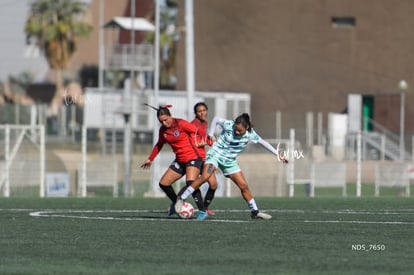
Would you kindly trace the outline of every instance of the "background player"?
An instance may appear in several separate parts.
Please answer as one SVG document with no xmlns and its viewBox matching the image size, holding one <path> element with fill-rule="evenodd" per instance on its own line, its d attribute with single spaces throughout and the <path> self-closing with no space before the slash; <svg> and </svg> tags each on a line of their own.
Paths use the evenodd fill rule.
<svg viewBox="0 0 414 275">
<path fill-rule="evenodd" d="M 208 113 L 208 109 L 207 105 L 203 102 L 199 102 L 194 105 L 194 110 L 195 118 L 190 122 L 198 128 L 204 130 L 206 133 L 208 130 L 208 124 L 207 119 Z M 206 193 L 204 200 L 204 204 L 206 211 L 208 215 L 214 215 L 215 213 L 211 210 L 208 209 L 208 208 L 212 201 L 214 197 L 217 187 L 217 180 L 214 173 L 208 179 L 209 188 Z M 206 155 L 205 142 L 201 139 L 197 139 L 197 144 L 199 144 L 198 149 L 200 155 L 205 162 Z"/>
</svg>

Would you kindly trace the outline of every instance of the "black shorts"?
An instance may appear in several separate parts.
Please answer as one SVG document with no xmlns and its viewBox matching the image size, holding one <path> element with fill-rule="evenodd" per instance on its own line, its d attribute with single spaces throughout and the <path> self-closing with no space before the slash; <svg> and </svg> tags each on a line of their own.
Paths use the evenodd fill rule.
<svg viewBox="0 0 414 275">
<path fill-rule="evenodd" d="M 178 162 L 175 160 L 170 164 L 169 168 L 178 173 L 182 175 L 184 175 L 186 172 L 186 168 L 189 167 L 195 167 L 199 169 L 201 171 L 202 166 L 203 164 L 203 160 L 200 158 L 196 158 L 198 159 L 191 160 L 188 162 Z"/>
</svg>

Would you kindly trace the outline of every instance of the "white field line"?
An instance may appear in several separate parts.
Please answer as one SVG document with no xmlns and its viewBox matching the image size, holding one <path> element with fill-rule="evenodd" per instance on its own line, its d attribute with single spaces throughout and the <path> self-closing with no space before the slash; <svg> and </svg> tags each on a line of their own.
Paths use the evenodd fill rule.
<svg viewBox="0 0 414 275">
<path fill-rule="evenodd" d="M 142 217 L 134 217 L 136 218 L 126 217 L 94 216 L 74 215 L 72 214 L 95 213 L 165 213 L 165 211 L 141 210 L 96 210 L 98 211 L 90 210 L 83 211 L 81 210 L 75 210 L 61 211 L 50 210 L 46 211 L 37 211 L 29 213 L 30 216 L 35 217 L 50 217 L 79 219 L 100 220 L 128 221 L 160 221 L 177 222 L 192 221 L 196 221 L 196 219 L 182 219 L 168 218 Z M 250 222 L 245 220 L 226 220 L 210 219 L 205 220 L 210 222 L 227 223 L 241 223 Z"/>
<path fill-rule="evenodd" d="M 125 213 L 164 213 L 167 211 L 161 210 L 115 210 L 111 209 L 105 210 L 81 210 L 59 209 L 0 209 L 0 212 L 29 212 L 29 215 L 33 217 L 50 217 L 65 218 L 80 219 L 103 220 L 128 221 L 171 221 L 182 222 L 187 220 L 180 219 L 157 217 L 128 217 L 104 216 L 82 215 L 80 214 L 89 214 L 110 213 L 114 214 Z M 329 214 L 352 215 L 414 215 L 414 209 L 378 210 L 354 210 L 350 209 L 334 210 L 314 210 L 292 209 L 267 209 L 263 212 L 285 213 L 316 214 Z M 404 225 L 414 225 L 414 222 L 394 221 L 375 221 L 353 220 L 308 220 L 303 220 L 304 223 L 341 223 L 364 224 L 381 224 Z M 211 217 L 205 221 L 225 223 L 240 223 L 251 222 L 247 220 L 226 220 L 214 219 Z M 233 209 L 231 210 L 215 210 L 215 212 L 222 213 L 226 212 L 235 213 L 249 212 L 249 210 L 241 210 Z M 196 219 L 192 219 L 188 221 L 193 221 Z"/>
<path fill-rule="evenodd" d="M 414 225 L 414 222 L 410 222 L 392 221 L 354 221 L 348 220 L 350 221 L 342 220 L 304 220 L 305 223 L 341 223 L 360 224 L 387 224 L 398 225 Z"/>
<path fill-rule="evenodd" d="M 414 214 L 414 209 L 407 209 L 385 210 L 355 210 L 351 209 L 329 210 L 314 210 L 292 209 L 260 209 L 264 212 L 287 213 L 300 213 L 304 214 L 306 213 L 315 214 L 319 213 L 326 214 L 353 214 L 362 215 L 360 214 L 369 215 L 389 215 Z M 94 210 L 89 210 L 83 209 L 79 210 L 75 209 L 46 209 L 12 208 L 9 209 L 5 208 L 0 208 L 0 212 L 24 212 L 47 211 L 59 212 L 72 213 L 165 213 L 165 210 L 154 210 L 132 209 L 128 210 L 124 209 L 116 210 L 117 209 Z M 234 213 L 251 212 L 247 209 L 243 210 L 237 209 L 230 209 L 220 210 L 218 209 L 213 212 L 224 213 Z"/>
</svg>

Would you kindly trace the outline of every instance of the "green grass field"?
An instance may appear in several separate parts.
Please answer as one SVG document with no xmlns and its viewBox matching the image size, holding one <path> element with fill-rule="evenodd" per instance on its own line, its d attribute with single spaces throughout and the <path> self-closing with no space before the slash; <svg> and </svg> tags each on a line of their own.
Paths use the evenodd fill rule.
<svg viewBox="0 0 414 275">
<path fill-rule="evenodd" d="M 260 207 L 274 216 L 272 220 L 251 221 L 245 202 L 240 198 L 216 198 L 212 206 L 218 213 L 203 222 L 166 217 L 167 199 L 122 198 L 52 199 L 18 198 L 0 198 L 0 274 L 411 274 L 414 270 L 414 199 L 410 198 L 256 198 Z"/>
</svg>

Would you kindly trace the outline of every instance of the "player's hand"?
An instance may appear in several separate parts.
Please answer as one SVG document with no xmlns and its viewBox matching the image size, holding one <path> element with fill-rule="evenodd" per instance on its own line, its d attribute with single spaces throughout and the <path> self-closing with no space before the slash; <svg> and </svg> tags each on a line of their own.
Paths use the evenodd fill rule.
<svg viewBox="0 0 414 275">
<path fill-rule="evenodd" d="M 195 139 L 195 145 L 198 147 L 203 147 L 207 145 L 211 146 L 215 141 L 215 137 L 213 136 L 214 137 L 208 136 L 204 137 L 206 138 Z"/>
<path fill-rule="evenodd" d="M 196 139 L 195 144 L 197 147 L 203 147 L 206 145 L 207 145 L 207 143 L 205 139 L 200 139 L 198 142 Z"/>
<path fill-rule="evenodd" d="M 214 143 L 216 140 L 215 136 L 207 136 L 205 140 L 206 145 L 207 145 L 211 147 Z"/>
<path fill-rule="evenodd" d="M 150 168 L 150 167 L 152 163 L 150 160 L 146 160 L 141 166 L 141 168 L 146 169 Z"/>
<path fill-rule="evenodd" d="M 284 156 L 283 155 L 279 155 L 279 159 L 285 164 L 289 163 L 288 162 L 288 159 Z"/>
</svg>

